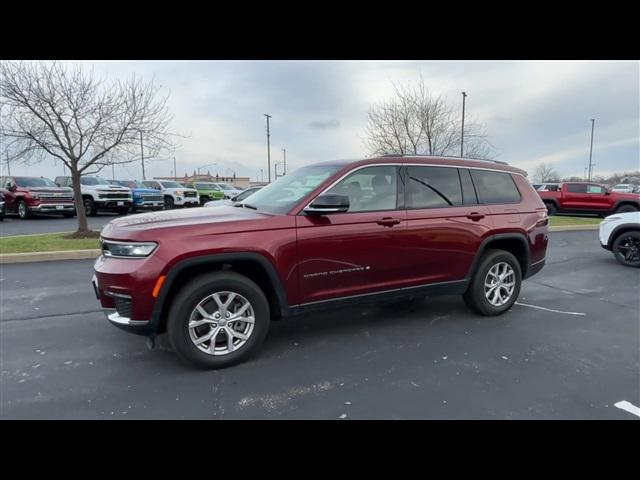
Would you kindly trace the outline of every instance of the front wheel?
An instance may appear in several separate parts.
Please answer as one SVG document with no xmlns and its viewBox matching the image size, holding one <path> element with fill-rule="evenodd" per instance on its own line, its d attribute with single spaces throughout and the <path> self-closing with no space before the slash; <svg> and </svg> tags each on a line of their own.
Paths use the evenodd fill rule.
<svg viewBox="0 0 640 480">
<path fill-rule="evenodd" d="M 467 290 L 463 296 L 465 303 L 473 310 L 485 316 L 493 316 L 502 314 L 510 308 L 516 301 L 520 291 L 522 278 L 521 268 L 515 256 L 507 251 L 491 249 L 485 252 Z"/>
<path fill-rule="evenodd" d="M 92 198 L 88 197 L 87 197 L 83 200 L 83 204 L 86 216 L 94 216 L 97 214 L 97 210 L 94 203 Z"/>
<path fill-rule="evenodd" d="M 173 197 L 169 196 L 165 196 L 164 199 L 165 209 L 173 209 L 174 207 L 174 201 Z"/>
<path fill-rule="evenodd" d="M 31 217 L 31 213 L 29 209 L 24 201 L 20 200 L 19 202 L 18 200 L 17 211 L 18 215 L 20 219 L 27 219 Z"/>
<path fill-rule="evenodd" d="M 612 246 L 612 250 L 617 261 L 623 265 L 634 267 L 640 267 L 640 231 L 631 231 L 620 234 L 614 241 Z"/>
<path fill-rule="evenodd" d="M 270 321 L 269 304 L 262 290 L 249 278 L 231 271 L 225 271 L 203 275 L 194 279 L 179 291 L 170 308 L 167 327 L 169 340 L 173 348 L 181 359 L 199 368 L 205 369 L 222 368 L 241 362 L 258 349 L 268 332 Z"/>
</svg>

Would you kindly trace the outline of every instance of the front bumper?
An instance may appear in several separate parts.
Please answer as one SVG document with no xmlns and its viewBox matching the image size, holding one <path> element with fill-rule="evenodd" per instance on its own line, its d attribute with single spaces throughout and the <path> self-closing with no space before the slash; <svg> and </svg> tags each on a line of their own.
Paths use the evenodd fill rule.
<svg viewBox="0 0 640 480">
<path fill-rule="evenodd" d="M 164 206 L 164 201 L 140 201 L 138 202 L 134 202 L 134 206 L 137 208 L 141 209 L 152 208 L 163 208 Z"/>
<path fill-rule="evenodd" d="M 132 200 L 97 200 L 99 201 L 94 201 L 94 203 L 98 209 L 109 209 L 126 208 L 130 208 L 132 204 Z"/>
<path fill-rule="evenodd" d="M 62 204 L 50 203 L 39 203 L 41 204 L 33 205 L 29 206 L 29 209 L 33 212 L 45 213 L 66 212 L 75 212 L 75 206 L 72 202 L 71 204 L 66 203 Z"/>
<path fill-rule="evenodd" d="M 174 197 L 174 205 L 178 206 L 193 205 L 199 205 L 200 201 L 198 197 Z"/>
</svg>

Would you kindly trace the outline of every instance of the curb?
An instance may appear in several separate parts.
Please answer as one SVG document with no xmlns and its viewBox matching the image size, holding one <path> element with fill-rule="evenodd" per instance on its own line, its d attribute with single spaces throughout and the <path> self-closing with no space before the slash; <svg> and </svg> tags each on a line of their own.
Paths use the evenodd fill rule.
<svg viewBox="0 0 640 480">
<path fill-rule="evenodd" d="M 549 232 L 560 231 L 582 231 L 595 230 L 599 230 L 599 225 L 577 225 L 575 226 L 553 226 L 549 227 Z"/>
<path fill-rule="evenodd" d="M 60 251 L 38 252 L 5 254 L 0 254 L 0 264 L 28 263 L 33 262 L 69 260 L 94 259 L 101 254 L 101 249 L 86 249 L 84 250 L 74 250 Z"/>
</svg>

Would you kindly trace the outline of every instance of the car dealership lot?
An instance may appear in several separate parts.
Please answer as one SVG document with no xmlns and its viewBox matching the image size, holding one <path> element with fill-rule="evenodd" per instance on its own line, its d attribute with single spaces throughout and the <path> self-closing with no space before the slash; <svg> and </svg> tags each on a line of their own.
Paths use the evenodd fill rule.
<svg viewBox="0 0 640 480">
<path fill-rule="evenodd" d="M 147 351 L 143 338 L 126 334 L 107 323 L 90 288 L 92 261 L 72 261 L 2 266 L 0 277 L 1 405 L 1 418 L 248 418 L 387 419 L 438 418 L 525 419 L 591 418 L 634 419 L 634 415 L 613 406 L 624 400 L 640 406 L 640 301 L 638 294 L 640 271 L 618 265 L 612 255 L 599 247 L 596 231 L 551 233 L 546 268 L 524 284 L 518 305 L 502 317 L 488 318 L 471 314 L 459 297 L 444 297 L 383 305 L 341 309 L 274 322 L 263 348 L 249 362 L 220 371 L 196 371 L 180 363 L 162 338 L 158 351 Z"/>
</svg>

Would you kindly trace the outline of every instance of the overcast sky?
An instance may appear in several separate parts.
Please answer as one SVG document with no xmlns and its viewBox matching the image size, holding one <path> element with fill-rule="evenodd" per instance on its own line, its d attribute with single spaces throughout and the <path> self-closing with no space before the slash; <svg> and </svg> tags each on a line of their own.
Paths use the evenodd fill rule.
<svg viewBox="0 0 640 480">
<path fill-rule="evenodd" d="M 271 165 L 282 160 L 282 148 L 286 148 L 288 169 L 319 161 L 366 156 L 363 139 L 369 105 L 392 95 L 392 82 L 413 82 L 423 76 L 429 89 L 461 108 L 461 91 L 467 91 L 466 118 L 484 124 L 499 159 L 532 172 L 535 165 L 543 161 L 550 163 L 564 176 L 582 176 L 588 163 L 591 117 L 596 119 L 593 154 L 594 174 L 640 169 L 640 63 L 636 61 L 602 61 L 594 62 L 560 61 L 547 62 L 475 61 L 210 61 L 115 62 L 84 62 L 93 65 L 97 74 L 114 78 L 132 75 L 152 77 L 170 93 L 169 106 L 174 117 L 173 131 L 186 135 L 176 153 L 178 175 L 190 174 L 199 166 L 218 163 L 204 169 L 222 175 L 234 172 L 258 181 L 262 168 L 266 179 L 266 127 L 264 113 L 271 114 Z M 63 173 L 62 165 L 51 163 L 28 167 L 12 166 L 12 174 L 56 176 Z M 154 161 L 146 165 L 147 178 L 172 175 L 173 161 Z M 139 163 L 115 167 L 116 178 L 142 178 L 141 167 Z M 100 174 L 111 179 L 111 167 Z"/>
</svg>

